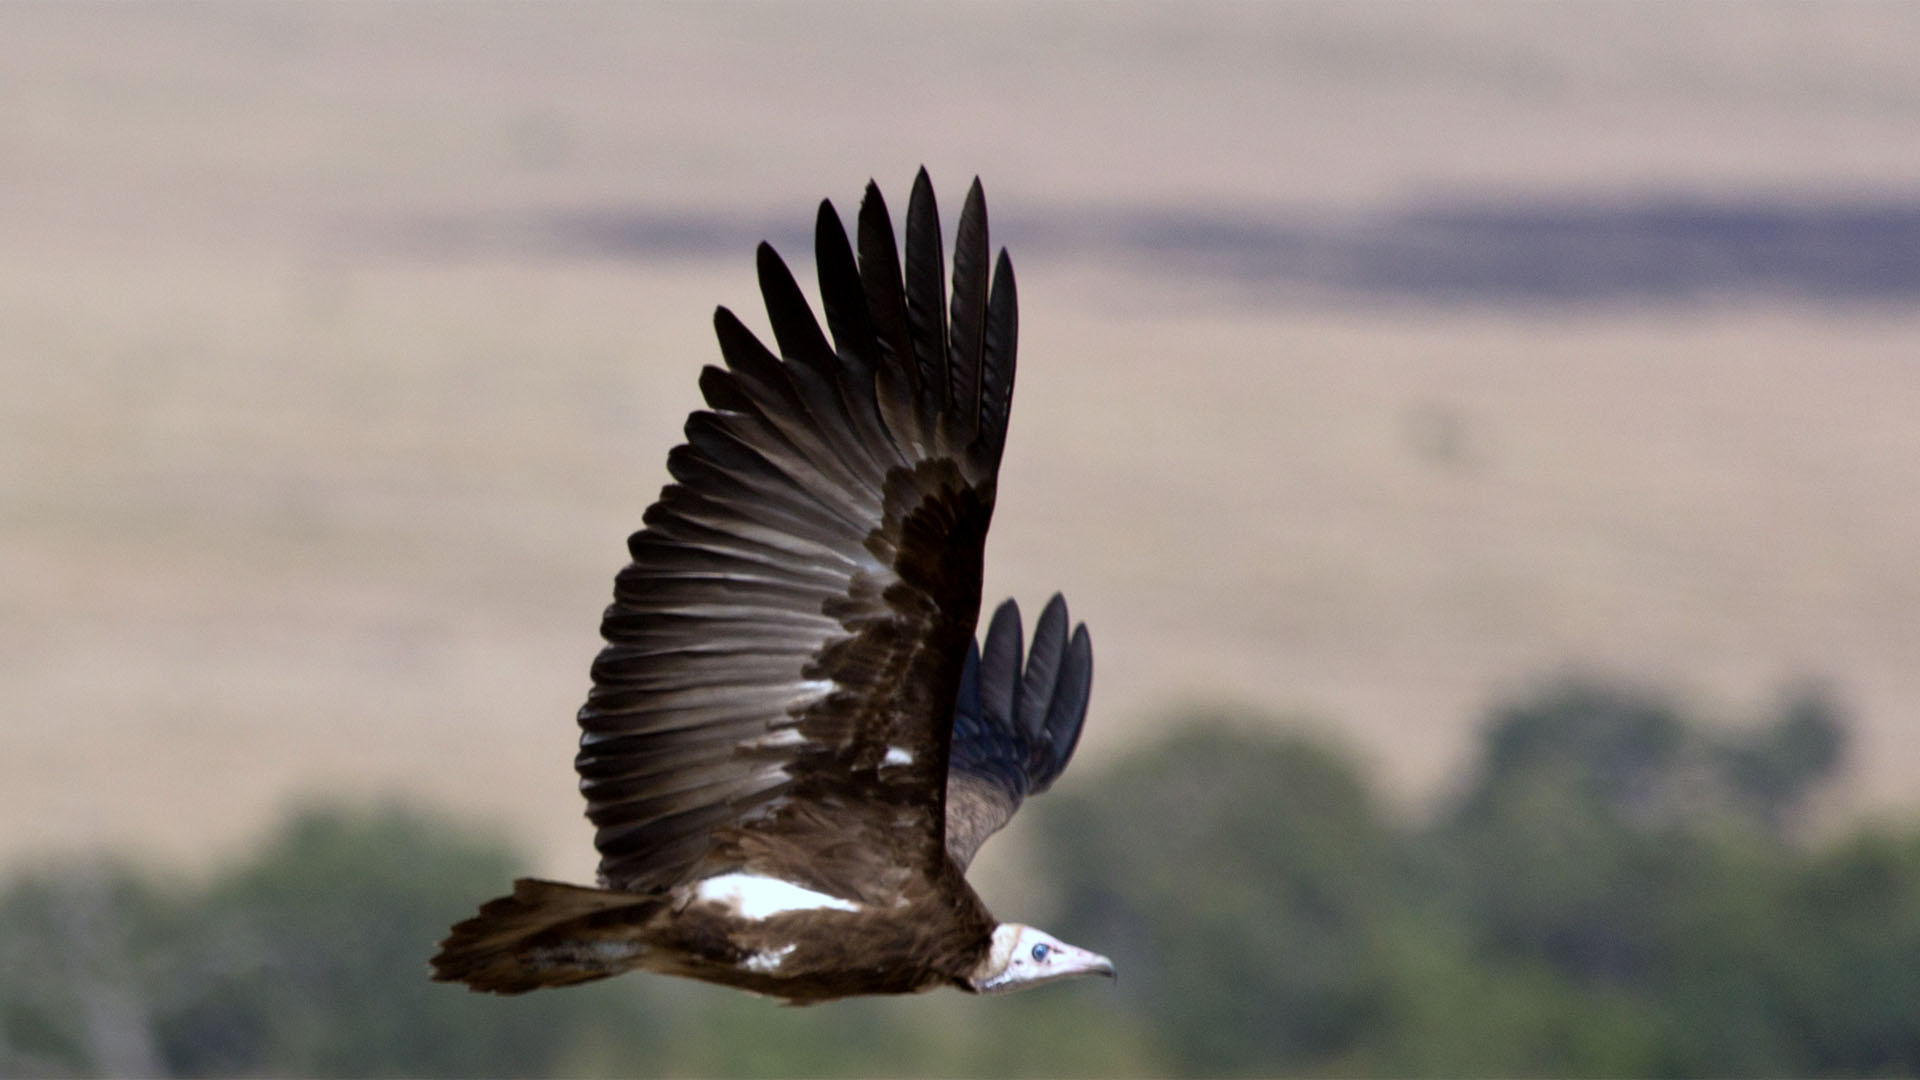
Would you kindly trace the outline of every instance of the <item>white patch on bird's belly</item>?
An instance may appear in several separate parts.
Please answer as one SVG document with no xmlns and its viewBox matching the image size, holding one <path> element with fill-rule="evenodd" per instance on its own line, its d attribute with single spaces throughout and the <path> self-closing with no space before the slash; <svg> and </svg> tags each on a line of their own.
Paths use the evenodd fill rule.
<svg viewBox="0 0 1920 1080">
<path fill-rule="evenodd" d="M 912 764 L 916 756 L 911 752 L 899 747 L 889 747 L 882 761 L 882 767 L 904 767 Z"/>
<path fill-rule="evenodd" d="M 790 944 L 776 950 L 756 952 L 743 961 L 740 966 L 747 971 L 758 973 L 770 973 L 778 970 L 786 957 L 794 952 L 797 944 Z"/>
<path fill-rule="evenodd" d="M 698 883 L 693 895 L 696 900 L 720 904 L 741 918 L 759 921 L 787 912 L 822 909 L 856 911 L 860 906 L 847 900 L 805 888 L 780 879 L 736 872 L 707 879 Z"/>
</svg>

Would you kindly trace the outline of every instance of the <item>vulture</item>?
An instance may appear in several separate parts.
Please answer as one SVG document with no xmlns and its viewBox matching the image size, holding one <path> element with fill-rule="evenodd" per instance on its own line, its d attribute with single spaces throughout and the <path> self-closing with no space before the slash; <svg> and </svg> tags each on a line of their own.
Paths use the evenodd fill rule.
<svg viewBox="0 0 1920 1080">
<path fill-rule="evenodd" d="M 525 878 L 452 929 L 433 961 L 433 978 L 503 995 L 581 983 L 635 970 L 690 977 L 800 1004 L 945 987 L 992 994 L 1089 974 L 1113 975 L 1111 961 L 1023 924 L 998 922 L 964 878 L 978 847 L 1059 776 L 1077 745 L 1092 687 L 1091 639 L 1054 595 L 1025 645 L 1018 606 L 1002 603 L 976 645 L 984 547 L 1009 420 L 1017 339 L 1016 282 L 1004 249 L 990 266 L 985 200 L 977 178 L 966 196 L 954 242 L 950 296 L 934 191 L 922 168 L 905 215 L 904 260 L 878 187 L 868 183 L 852 243 L 830 201 L 818 207 L 815 253 L 825 333 L 787 266 L 769 244 L 758 247 L 757 273 L 777 351 L 769 349 L 724 306 L 713 317 L 725 367 L 706 366 L 698 382 L 708 408 L 693 413 L 667 463 L 672 479 L 643 517 L 605 613 L 575 763 L 599 855 L 597 888 Z"/>
</svg>

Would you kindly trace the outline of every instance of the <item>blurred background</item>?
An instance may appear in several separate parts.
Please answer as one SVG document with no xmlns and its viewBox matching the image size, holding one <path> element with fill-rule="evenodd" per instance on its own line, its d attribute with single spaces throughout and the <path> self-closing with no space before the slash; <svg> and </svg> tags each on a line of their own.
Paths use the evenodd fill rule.
<svg viewBox="0 0 1920 1080">
<path fill-rule="evenodd" d="M 0 1075 L 1841 1074 L 1920 1070 L 1920 67 L 1920 7 L 1911 4 L 643 5 L 634 4 L 0 5 Z M 590 881 L 594 857 L 569 764 L 601 607 L 696 392 L 719 302 L 760 326 L 751 248 L 771 238 L 806 279 L 817 199 L 851 210 L 871 176 L 900 209 L 922 163 L 952 215 L 975 173 L 1021 274 L 1021 372 L 987 573 L 986 602 L 1064 591 L 1098 645 L 1095 704 L 1076 767 L 984 854 L 974 876 L 995 911 L 1116 956 L 1121 983 L 793 1009 L 650 976 L 504 1002 L 425 982 L 433 941 L 519 872 Z"/>
</svg>

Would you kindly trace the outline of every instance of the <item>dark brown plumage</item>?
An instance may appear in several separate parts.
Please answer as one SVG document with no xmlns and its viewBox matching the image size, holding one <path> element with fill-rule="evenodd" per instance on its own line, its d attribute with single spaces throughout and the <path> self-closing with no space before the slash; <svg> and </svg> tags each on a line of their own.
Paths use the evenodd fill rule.
<svg viewBox="0 0 1920 1080">
<path fill-rule="evenodd" d="M 1010 412 L 1017 332 L 1014 274 L 1003 251 L 989 278 L 985 199 L 976 179 L 959 221 L 949 303 L 933 191 L 923 169 L 909 199 L 904 270 L 881 193 L 870 183 L 858 219 L 858 257 L 830 203 L 819 208 L 815 253 L 830 344 L 798 285 L 771 246 L 758 249 L 758 274 L 778 357 L 723 307 L 714 320 L 726 368 L 706 367 L 699 384 L 710 409 L 694 413 L 667 462 L 673 479 L 645 514 L 601 627 L 607 643 L 594 664 L 576 764 L 601 857 L 597 890 L 527 879 L 455 928 L 434 960 L 435 978 L 503 994 L 579 982 L 634 969 L 695 977 L 799 1002 L 954 985 L 988 992 L 1111 967 L 1026 927 L 998 924 L 966 883 L 963 871 L 982 841 L 1061 771 L 1077 739 L 1091 682 L 1091 649 L 1083 626 L 1069 639 L 1064 601 L 1049 603 L 1024 664 L 1018 611 L 1009 600 L 996 615 L 983 652 L 974 645 L 983 552 Z"/>
</svg>

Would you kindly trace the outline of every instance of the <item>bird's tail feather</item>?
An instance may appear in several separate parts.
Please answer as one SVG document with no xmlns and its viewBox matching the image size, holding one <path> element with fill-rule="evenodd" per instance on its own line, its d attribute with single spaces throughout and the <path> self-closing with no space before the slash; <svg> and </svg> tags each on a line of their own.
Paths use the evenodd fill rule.
<svg viewBox="0 0 1920 1080">
<path fill-rule="evenodd" d="M 601 979 L 639 966 L 645 949 L 639 937 L 642 924 L 662 902 L 661 898 L 532 879 L 518 879 L 512 894 L 483 904 L 477 915 L 455 925 L 431 961 L 435 981 L 466 983 L 472 990 L 512 995 L 543 987 L 562 986 Z"/>
</svg>

